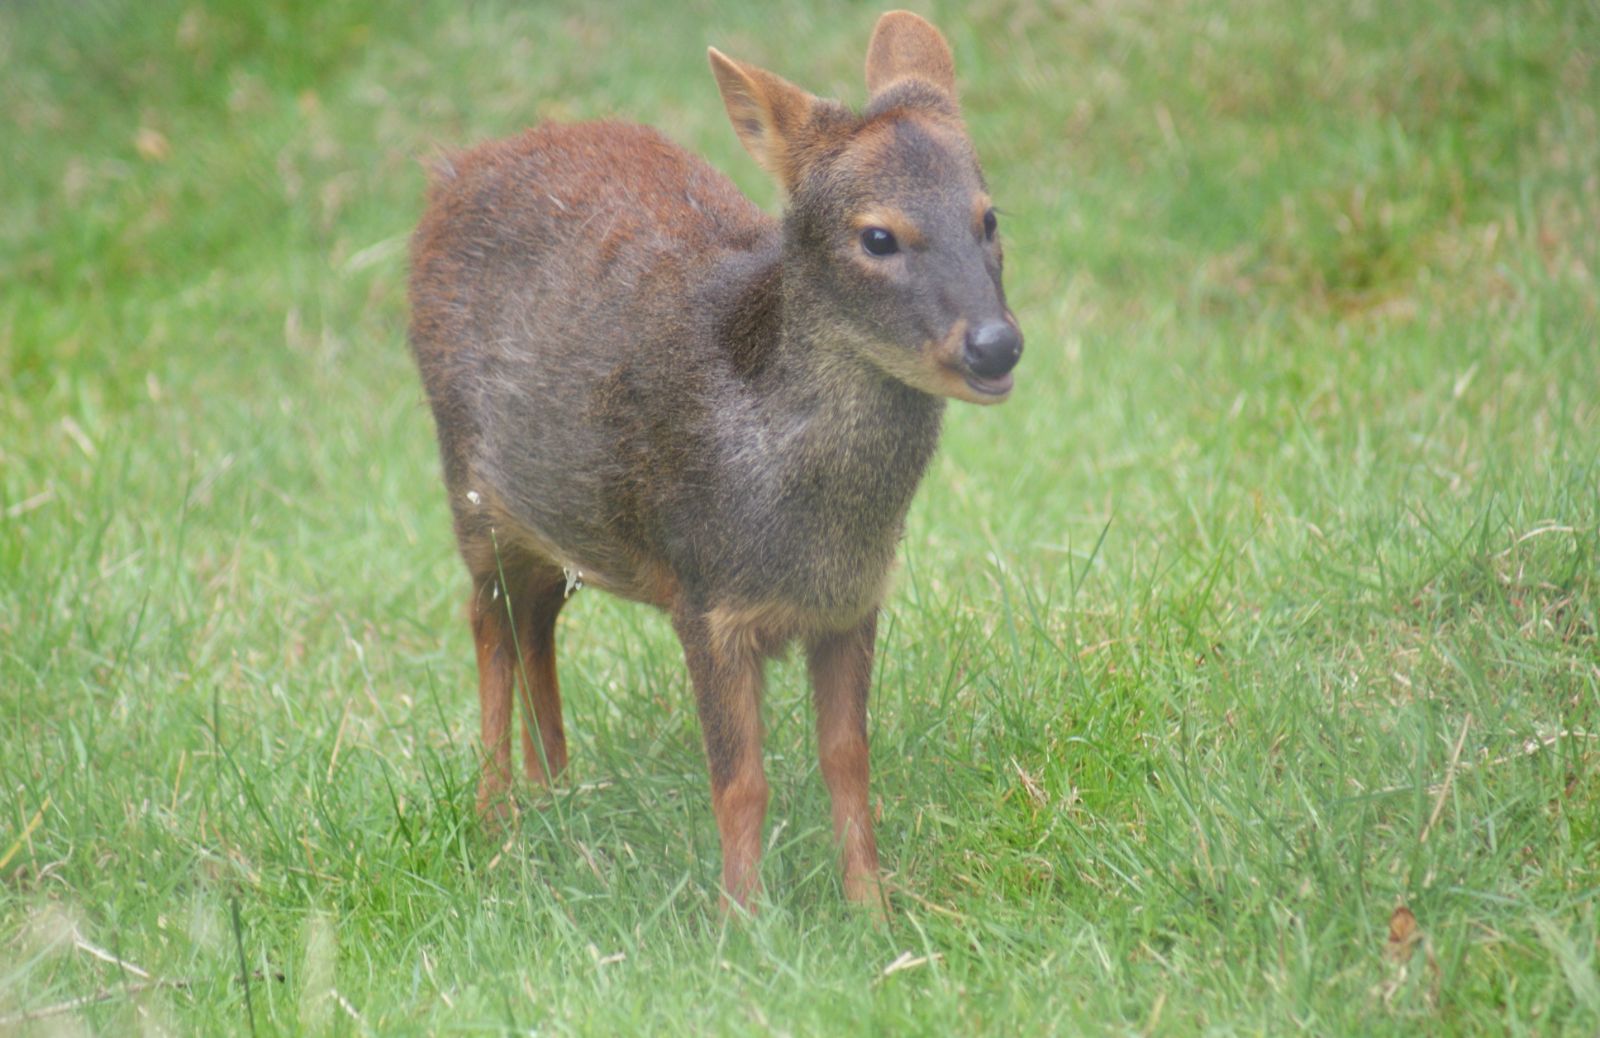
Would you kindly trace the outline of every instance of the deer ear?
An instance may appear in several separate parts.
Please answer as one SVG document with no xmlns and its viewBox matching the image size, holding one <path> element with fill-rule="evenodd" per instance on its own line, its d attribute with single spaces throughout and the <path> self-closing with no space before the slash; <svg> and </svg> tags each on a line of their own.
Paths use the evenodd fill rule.
<svg viewBox="0 0 1600 1038">
<path fill-rule="evenodd" d="M 867 86 L 871 95 L 876 96 L 901 80 L 915 79 L 935 87 L 953 100 L 956 96 L 953 55 L 946 40 L 932 24 L 912 12 L 897 9 L 883 14 L 876 25 L 868 47 L 865 69 Z"/>
<path fill-rule="evenodd" d="M 786 192 L 793 190 L 800 171 L 799 156 L 818 101 L 814 96 L 769 71 L 729 58 L 712 46 L 708 51 L 709 61 L 730 119 L 743 145 L 764 169 L 777 180 Z"/>
</svg>

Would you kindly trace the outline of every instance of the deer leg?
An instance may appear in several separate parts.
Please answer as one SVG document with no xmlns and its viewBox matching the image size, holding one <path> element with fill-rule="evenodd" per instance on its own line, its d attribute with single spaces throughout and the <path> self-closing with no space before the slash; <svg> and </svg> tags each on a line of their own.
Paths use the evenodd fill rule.
<svg viewBox="0 0 1600 1038">
<path fill-rule="evenodd" d="M 524 764 L 529 779 L 537 785 L 551 785 L 568 764 L 555 657 L 555 626 L 557 617 L 565 601 L 566 584 L 560 574 L 532 581 L 527 592 L 518 598 L 513 608 L 521 657 L 521 670 L 518 677 L 524 687 L 522 738 Z"/>
<path fill-rule="evenodd" d="M 492 822 L 502 821 L 511 810 L 510 796 L 512 779 L 510 751 L 513 695 L 515 682 L 513 640 L 498 576 L 490 576 L 475 580 L 469 611 L 478 665 L 481 735 L 484 754 L 477 795 L 477 809 L 480 817 Z"/>
<path fill-rule="evenodd" d="M 710 772 L 713 806 L 722 850 L 724 896 L 748 911 L 759 888 L 761 833 L 770 792 L 762 763 L 760 705 L 763 682 L 761 656 L 745 638 L 714 636 L 711 625 L 704 613 L 679 607 L 674 613 L 674 626 L 683 646 L 694 690 Z"/>
<path fill-rule="evenodd" d="M 853 902 L 881 903 L 879 865 L 868 793 L 867 701 L 874 653 L 876 618 L 875 612 L 855 628 L 814 638 L 808 642 L 808 662 L 815 702 L 820 767 L 831 797 L 834 838 L 840 852 L 846 897 Z"/>
</svg>

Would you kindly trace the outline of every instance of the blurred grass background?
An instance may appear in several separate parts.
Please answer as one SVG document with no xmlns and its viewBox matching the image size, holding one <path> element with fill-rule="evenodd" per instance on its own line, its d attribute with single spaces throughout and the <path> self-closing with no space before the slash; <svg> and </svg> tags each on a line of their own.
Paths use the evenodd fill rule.
<svg viewBox="0 0 1600 1038">
<path fill-rule="evenodd" d="M 861 101 L 860 62 L 878 7 L 847 3 L 646 5 L 98 2 L 0 8 L 0 941 L 0 1028 L 49 1033 L 831 1032 L 1124 1033 L 1595 1033 L 1600 1027 L 1600 604 L 1600 9 L 1593 1 L 1307 5 L 1280 0 L 951 4 L 922 7 L 953 43 L 966 113 L 1004 219 L 1010 295 L 1029 339 L 1015 397 L 1002 409 L 951 408 L 944 447 L 913 510 L 875 682 L 873 764 L 896 912 L 880 929 L 841 906 L 800 667 L 775 668 L 767 707 L 771 813 L 766 912 L 728 927 L 714 912 L 717 853 L 691 699 L 668 625 L 648 611 L 586 595 L 561 621 L 572 777 L 502 845 L 471 819 L 476 711 L 470 646 L 429 418 L 404 345 L 405 242 L 422 203 L 421 159 L 543 120 L 619 116 L 659 126 L 773 209 L 778 198 L 733 138 L 704 61 L 708 42 L 824 94 Z M 1420 940 L 1389 940 L 1392 913 L 1414 911 Z"/>
</svg>

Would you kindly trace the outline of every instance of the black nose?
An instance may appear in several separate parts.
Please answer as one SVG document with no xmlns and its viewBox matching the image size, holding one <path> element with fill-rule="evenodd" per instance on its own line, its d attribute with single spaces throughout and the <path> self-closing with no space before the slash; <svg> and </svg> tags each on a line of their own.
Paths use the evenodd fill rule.
<svg viewBox="0 0 1600 1038">
<path fill-rule="evenodd" d="M 1009 322 L 997 319 L 982 322 L 969 329 L 965 338 L 964 358 L 972 373 L 982 378 L 994 378 L 1006 374 L 1015 366 L 1022 352 L 1022 340 L 1018 331 Z"/>
</svg>

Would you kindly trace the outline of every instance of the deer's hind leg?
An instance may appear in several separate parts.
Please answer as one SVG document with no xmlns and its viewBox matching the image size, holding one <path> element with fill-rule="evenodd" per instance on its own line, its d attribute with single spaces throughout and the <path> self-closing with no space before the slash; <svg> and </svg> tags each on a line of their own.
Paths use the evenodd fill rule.
<svg viewBox="0 0 1600 1038">
<path fill-rule="evenodd" d="M 554 658 L 554 625 L 564 600 L 565 583 L 560 573 L 543 564 L 513 566 L 501 561 L 489 572 L 475 575 L 470 610 L 479 674 L 480 722 L 484 756 L 477 797 L 479 815 L 492 820 L 503 819 L 512 808 L 511 726 L 515 699 L 523 698 L 523 758 L 529 778 L 542 786 L 563 769 L 567 760 Z"/>
<path fill-rule="evenodd" d="M 511 628 L 498 575 L 490 575 L 475 579 L 469 603 L 469 614 L 477 660 L 480 709 L 480 730 L 483 747 L 483 758 L 477 793 L 477 811 L 485 821 L 500 821 L 512 812 L 511 789 L 510 733 L 515 685 Z"/>
<path fill-rule="evenodd" d="M 566 580 L 560 572 L 542 572 L 530 580 L 517 602 L 519 609 L 514 616 L 521 658 L 521 670 L 517 677 L 522 689 L 522 743 L 525 769 L 529 779 L 537 785 L 550 785 L 567 767 L 567 755 L 555 654 L 555 624 L 567 594 Z"/>
</svg>

